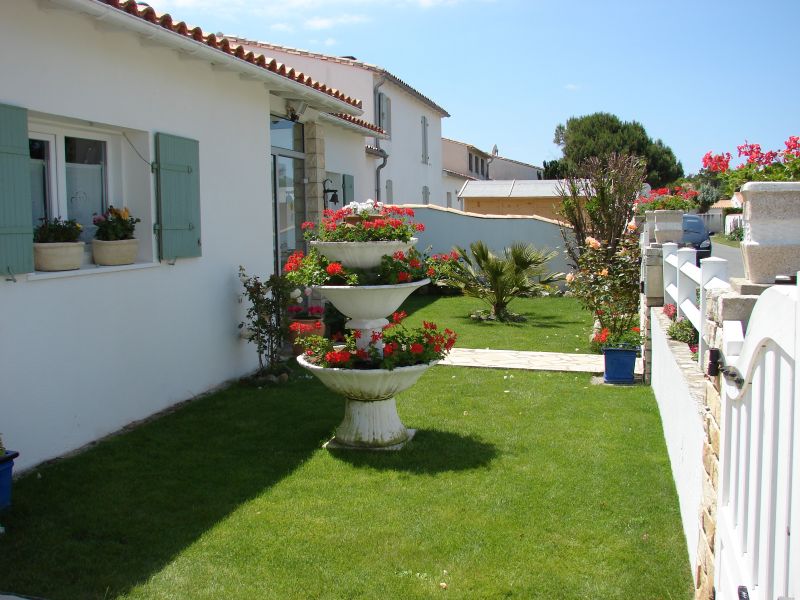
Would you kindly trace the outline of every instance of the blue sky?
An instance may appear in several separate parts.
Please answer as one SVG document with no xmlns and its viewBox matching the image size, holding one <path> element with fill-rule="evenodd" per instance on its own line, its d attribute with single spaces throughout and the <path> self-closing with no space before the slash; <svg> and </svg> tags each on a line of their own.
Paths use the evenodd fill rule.
<svg viewBox="0 0 800 600">
<path fill-rule="evenodd" d="M 788 135 L 800 135 L 800 62 L 797 57 L 800 0 L 777 0 L 767 3 L 748 0 L 283 0 L 149 0 L 155 9 L 210 32 L 222 32 L 335 55 L 350 55 L 385 68 L 446 108 L 452 117 L 443 120 L 443 136 L 469 142 L 489 152 L 495 143 L 503 156 L 536 164 L 561 156 L 552 140 L 554 127 L 569 118 L 603 110 L 642 123 L 651 137 L 661 139 L 674 150 L 687 172 L 696 172 L 706 150 L 732 151 L 745 140 L 760 143 L 763 149 L 779 149 Z"/>
</svg>

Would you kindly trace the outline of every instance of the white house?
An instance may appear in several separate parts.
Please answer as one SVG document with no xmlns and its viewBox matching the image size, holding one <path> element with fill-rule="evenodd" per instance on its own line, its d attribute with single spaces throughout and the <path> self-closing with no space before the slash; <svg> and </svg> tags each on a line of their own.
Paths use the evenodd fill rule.
<svg viewBox="0 0 800 600">
<path fill-rule="evenodd" d="M 499 156 L 496 151 L 496 146 L 493 154 L 491 163 L 492 169 L 492 179 L 499 180 L 509 180 L 513 179 L 522 180 L 540 180 L 544 179 L 544 172 L 543 168 L 530 164 L 504 157 Z"/>
<path fill-rule="evenodd" d="M 322 207 L 326 168 L 343 170 L 351 164 L 343 156 L 354 152 L 365 165 L 363 139 L 368 134 L 384 137 L 382 130 L 361 118 L 362 102 L 270 57 L 256 55 L 137 3 L 114 0 L 18 0 L 3 3 L 0 31 L 0 213 L 0 301 L 3 315 L 0 325 L 0 431 L 7 446 L 22 452 L 17 466 L 25 468 L 78 447 L 138 420 L 252 371 L 258 365 L 254 348 L 240 339 L 237 326 L 244 314 L 237 266 L 263 276 L 272 272 L 279 256 L 298 244 L 298 222 L 315 216 Z M 97 268 L 88 259 L 80 270 L 48 273 L 32 271 L 32 228 L 37 215 L 80 219 L 89 227 L 91 215 L 110 205 L 126 206 L 142 220 L 135 231 L 141 245 L 135 265 Z M 439 136 L 432 122 L 430 136 Z"/>
<path fill-rule="evenodd" d="M 336 141 L 326 142 L 326 156 L 340 156 L 343 162 L 330 163 L 328 167 L 333 188 L 341 188 L 340 180 L 343 175 L 352 176 L 355 199 L 372 198 L 390 203 L 444 204 L 442 181 L 441 119 L 449 116 L 446 110 L 399 78 L 383 68 L 348 57 L 338 57 L 230 36 L 226 36 L 231 43 L 255 52 L 265 52 L 279 60 L 287 62 L 309 74 L 356 95 L 362 99 L 365 115 L 389 134 L 385 139 L 366 137 L 362 143 L 361 156 L 357 158 L 349 152 L 339 153 Z M 352 199 L 345 193 L 346 201 Z"/>
</svg>

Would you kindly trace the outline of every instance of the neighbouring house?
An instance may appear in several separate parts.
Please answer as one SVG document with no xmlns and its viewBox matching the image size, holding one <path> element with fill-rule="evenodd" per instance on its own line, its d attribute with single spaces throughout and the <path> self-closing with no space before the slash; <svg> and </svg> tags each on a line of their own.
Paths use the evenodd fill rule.
<svg viewBox="0 0 800 600">
<path fill-rule="evenodd" d="M 283 255 L 300 245 L 299 222 L 317 217 L 331 195 L 323 192 L 329 171 L 342 172 L 361 161 L 366 169 L 374 161 L 364 158 L 364 137 L 385 138 L 384 130 L 362 118 L 363 102 L 271 57 L 256 54 L 130 0 L 20 0 L 3 4 L 0 107 L 0 288 L 4 316 L 0 338 L 0 430 L 7 445 L 21 452 L 18 465 L 23 469 L 82 446 L 120 428 L 253 371 L 258 366 L 255 348 L 240 339 L 238 325 L 245 313 L 237 267 L 262 276 L 272 273 Z M 87 254 L 79 271 L 35 272 L 32 257 L 32 231 L 36 216 L 78 218 L 90 236 L 92 215 L 111 205 L 128 207 L 141 220 L 135 233 L 140 242 L 136 264 L 118 267 L 95 267 Z M 439 110 L 422 111 L 423 102 L 415 98 L 407 104 L 418 103 L 417 117 L 429 115 L 431 139 L 438 140 Z M 371 186 L 343 179 L 339 195 L 354 197 Z M 439 182 L 440 165 L 422 165 L 419 170 L 434 168 Z M 366 90 L 371 103 L 373 85 Z"/>
<path fill-rule="evenodd" d="M 493 154 L 491 163 L 492 169 L 492 179 L 499 180 L 509 180 L 513 179 L 522 180 L 544 180 L 544 169 L 540 167 L 519 161 L 499 156 L 496 152 L 496 146 Z"/>
<path fill-rule="evenodd" d="M 496 145 L 490 154 L 470 144 L 442 137 L 443 184 L 445 195 L 445 207 L 469 210 L 464 207 L 461 191 L 467 181 L 504 180 L 542 180 L 544 171 L 539 167 L 499 156 Z"/>
<path fill-rule="evenodd" d="M 227 35 L 230 44 L 241 45 L 248 51 L 265 52 L 278 60 L 286 62 L 308 74 L 356 95 L 362 99 L 365 115 L 388 133 L 384 139 L 366 133 L 359 156 L 350 152 L 339 154 L 325 152 L 329 157 L 328 168 L 332 186 L 341 198 L 341 179 L 349 176 L 356 200 L 371 198 L 388 203 L 440 204 L 444 202 L 442 179 L 441 119 L 450 116 L 446 110 L 399 78 L 383 68 L 350 57 L 333 56 Z M 344 200 L 352 200 L 346 192 Z"/>
<path fill-rule="evenodd" d="M 442 149 L 442 180 L 445 197 L 444 206 L 448 208 L 463 208 L 458 201 L 460 191 L 466 181 L 485 180 L 490 179 L 489 172 L 489 164 L 491 160 L 491 155 L 469 144 L 443 137 L 441 141 Z"/>
<path fill-rule="evenodd" d="M 481 214 L 508 215 L 530 215 L 557 220 L 556 208 L 560 201 L 559 180 L 491 180 L 489 181 L 467 181 L 461 190 L 460 199 L 464 211 Z"/>
</svg>

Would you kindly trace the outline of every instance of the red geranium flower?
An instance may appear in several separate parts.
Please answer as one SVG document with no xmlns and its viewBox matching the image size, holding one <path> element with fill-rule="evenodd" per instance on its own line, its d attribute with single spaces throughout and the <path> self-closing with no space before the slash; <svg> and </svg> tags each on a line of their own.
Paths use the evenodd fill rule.
<svg viewBox="0 0 800 600">
<path fill-rule="evenodd" d="M 344 271 L 343 267 L 342 267 L 341 263 L 335 262 L 329 264 L 326 268 L 326 272 L 331 276 L 341 275 Z"/>
</svg>

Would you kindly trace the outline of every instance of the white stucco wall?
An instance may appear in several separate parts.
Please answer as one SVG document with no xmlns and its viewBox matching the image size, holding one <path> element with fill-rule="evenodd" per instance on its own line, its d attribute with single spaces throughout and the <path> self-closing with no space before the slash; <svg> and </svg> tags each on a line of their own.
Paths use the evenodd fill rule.
<svg viewBox="0 0 800 600">
<path fill-rule="evenodd" d="M 425 231 L 418 234 L 417 249 L 424 250 L 431 246 L 431 253 L 447 253 L 456 245 L 466 248 L 474 241 L 483 240 L 495 253 L 500 253 L 514 241 L 531 243 L 539 249 L 549 248 L 558 252 L 557 256 L 548 263 L 548 270 L 555 272 L 565 272 L 569 271 L 563 252 L 563 241 L 558 224 L 532 217 L 509 217 L 480 215 L 439 208 L 428 208 L 414 205 L 415 220 L 424 223 Z"/>
<path fill-rule="evenodd" d="M 459 193 L 464 183 L 468 179 L 456 176 L 443 172 L 442 181 L 444 200 L 441 205 L 446 207 L 447 192 L 451 192 L 452 204 L 451 208 L 459 209 L 463 209 L 463 202 L 459 197 Z"/>
<path fill-rule="evenodd" d="M 381 146 L 390 154 L 387 166 L 381 173 L 382 182 L 390 178 L 393 182 L 395 204 L 422 203 L 422 187 L 428 186 L 430 193 L 430 204 L 444 206 L 444 195 L 442 183 L 441 115 L 394 84 L 387 81 L 381 88 L 382 92 L 390 95 L 392 104 L 392 129 L 390 139 L 381 141 Z M 422 163 L 422 137 L 421 116 L 426 116 L 428 120 L 428 145 L 429 163 Z"/>
<path fill-rule="evenodd" d="M 153 133 L 162 132 L 199 139 L 203 256 L 136 270 L 82 271 L 77 276 L 57 275 L 51 278 L 19 276 L 17 284 L 0 280 L 0 380 L 4 383 L 0 401 L 1 429 L 6 445 L 20 451 L 18 466 L 22 469 L 81 446 L 121 427 L 253 370 L 257 365 L 255 348 L 239 340 L 237 325 L 243 316 L 237 268 L 242 263 L 251 273 L 268 274 L 273 261 L 268 128 L 269 96 L 262 83 L 243 81 L 235 75 L 215 71 L 205 62 L 181 59 L 172 49 L 150 46 L 131 33 L 97 28 L 91 19 L 67 10 L 40 10 L 36 1 L 4 2 L 0 30 L 0 102 L 26 107 L 31 111 L 75 119 L 91 132 L 94 122 L 137 131 L 148 160 L 152 160 Z M 148 165 L 133 162 L 125 167 L 122 187 L 127 204 L 152 211 L 141 215 L 152 222 L 155 205 Z M 153 247 L 152 228 L 140 225 L 136 233 L 146 247 Z"/>
<path fill-rule="evenodd" d="M 354 175 L 354 194 L 357 201 L 375 197 L 375 182 L 374 173 L 375 159 L 371 156 L 366 154 L 364 148 L 364 138 L 350 130 L 344 129 L 327 122 L 323 124 L 325 148 L 325 167 L 327 172 Z M 338 181 L 334 187 L 338 190 L 340 199 L 342 199 L 341 186 Z"/>
<path fill-rule="evenodd" d="M 441 179 L 442 159 L 441 136 L 441 114 L 390 80 L 385 80 L 378 90 L 391 98 L 391 137 L 379 143 L 390 155 L 386 166 L 381 172 L 381 200 L 385 200 L 386 180 L 392 179 L 394 203 L 422 203 L 422 186 L 429 186 L 431 204 L 445 205 L 445 199 Z M 243 44 L 247 49 L 273 58 L 362 100 L 363 120 L 377 124 L 374 105 L 374 86 L 382 79 L 381 75 L 365 68 L 322 58 L 269 48 Z M 362 139 L 362 150 L 358 156 L 350 154 L 340 156 L 338 162 L 326 153 L 326 170 L 347 173 L 355 176 L 356 197 L 362 200 L 375 197 L 375 170 L 382 160 L 368 155 L 362 161 L 363 145 L 375 145 L 375 138 L 367 136 Z M 422 164 L 422 145 L 421 118 L 424 114 L 428 120 L 428 142 L 429 164 Z M 358 57 L 368 62 L 370 57 Z M 326 132 L 332 129 L 326 125 Z"/>
<path fill-rule="evenodd" d="M 698 516 L 701 504 L 703 490 L 702 486 L 704 473 L 702 454 L 704 438 L 702 400 L 692 396 L 689 385 L 670 348 L 666 332 L 659 315 L 660 307 L 651 308 L 652 352 L 652 376 L 651 383 L 659 408 L 673 476 L 678 494 L 682 521 L 692 572 L 696 573 L 698 540 Z"/>
<path fill-rule="evenodd" d="M 511 179 L 532 180 L 542 179 L 543 169 L 535 166 L 528 165 L 501 157 L 495 157 L 490 166 L 490 175 L 492 179 L 499 180 Z"/>
</svg>

